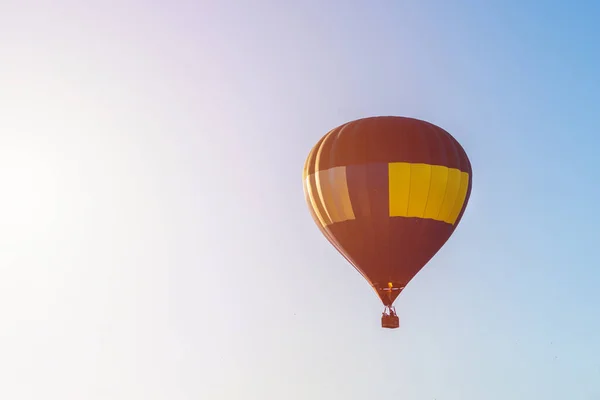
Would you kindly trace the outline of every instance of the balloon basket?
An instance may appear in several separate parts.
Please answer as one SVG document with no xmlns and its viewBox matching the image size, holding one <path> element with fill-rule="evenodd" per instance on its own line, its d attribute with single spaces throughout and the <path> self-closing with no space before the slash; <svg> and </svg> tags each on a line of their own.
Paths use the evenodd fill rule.
<svg viewBox="0 0 600 400">
<path fill-rule="evenodd" d="M 394 315 L 383 315 L 381 320 L 382 328 L 393 329 L 399 328 L 399 317 Z"/>
<path fill-rule="evenodd" d="M 381 322 L 381 324 L 382 328 L 393 329 L 399 328 L 399 318 L 396 313 L 393 307 L 386 307 L 382 315 Z"/>
</svg>

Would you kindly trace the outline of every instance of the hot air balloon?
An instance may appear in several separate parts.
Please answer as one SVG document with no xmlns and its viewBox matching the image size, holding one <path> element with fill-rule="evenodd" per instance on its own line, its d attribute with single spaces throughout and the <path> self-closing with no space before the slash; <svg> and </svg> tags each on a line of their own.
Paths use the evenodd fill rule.
<svg viewBox="0 0 600 400">
<path fill-rule="evenodd" d="M 324 236 L 369 283 L 383 302 L 382 328 L 399 328 L 399 319 L 393 304 L 399 294 L 450 238 L 460 221 L 467 205 L 472 185 L 471 164 L 462 146 L 445 130 L 426 121 L 405 117 L 384 116 L 359 119 L 339 126 L 322 137 L 309 153 L 303 171 L 304 192 L 311 215 Z"/>
</svg>

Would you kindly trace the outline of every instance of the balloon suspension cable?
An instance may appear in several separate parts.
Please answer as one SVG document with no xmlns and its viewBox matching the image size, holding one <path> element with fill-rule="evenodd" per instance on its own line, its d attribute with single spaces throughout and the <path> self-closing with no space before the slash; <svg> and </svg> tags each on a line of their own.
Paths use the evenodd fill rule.
<svg viewBox="0 0 600 400">
<path fill-rule="evenodd" d="M 394 316 L 398 315 L 396 313 L 395 307 L 392 305 L 388 306 L 386 305 L 383 312 L 383 315 Z"/>
<path fill-rule="evenodd" d="M 402 289 L 400 288 L 394 287 L 392 282 L 388 282 L 388 287 L 382 290 L 387 292 L 387 293 L 390 305 L 385 305 L 384 314 L 385 315 L 389 315 L 396 316 L 396 312 L 394 306 L 392 305 L 393 301 L 392 294 L 393 292 Z"/>
</svg>

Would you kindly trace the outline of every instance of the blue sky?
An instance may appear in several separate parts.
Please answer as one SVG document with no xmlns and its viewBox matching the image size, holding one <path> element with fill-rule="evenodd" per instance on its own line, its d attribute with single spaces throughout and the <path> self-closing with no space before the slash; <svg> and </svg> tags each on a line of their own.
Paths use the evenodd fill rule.
<svg viewBox="0 0 600 400">
<path fill-rule="evenodd" d="M 376 394 L 414 400 L 527 399 L 590 399 L 600 396 L 600 324 L 595 307 L 600 301 L 597 247 L 600 128 L 600 32 L 596 26 L 600 5 L 590 2 L 487 1 L 325 2 L 311 1 L 296 3 L 265 1 L 172 1 L 159 6 L 125 0 L 116 5 L 75 2 L 4 2 L 0 7 L 0 179 L 4 188 L 0 203 L 0 306 L 3 316 L 0 346 L 1 397 L 15 399 L 271 399 L 362 399 Z M 381 303 L 362 278 L 320 235 L 303 200 L 301 170 L 309 150 L 324 133 L 345 121 L 373 115 L 404 115 L 428 120 L 451 132 L 469 153 L 474 173 L 471 201 L 457 232 L 396 301 L 402 328 L 390 331 L 380 329 Z"/>
</svg>

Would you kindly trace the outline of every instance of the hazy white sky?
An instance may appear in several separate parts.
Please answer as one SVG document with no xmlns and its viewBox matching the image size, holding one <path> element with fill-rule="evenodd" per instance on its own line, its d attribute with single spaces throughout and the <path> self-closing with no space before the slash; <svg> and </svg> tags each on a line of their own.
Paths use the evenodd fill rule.
<svg viewBox="0 0 600 400">
<path fill-rule="evenodd" d="M 596 283 L 598 214 L 589 212 L 600 200 L 597 173 L 600 50 L 593 38 L 598 8 L 538 7 L 532 2 L 457 2 L 340 2 L 210 1 L 139 2 L 29 1 L 3 0 L 0 9 L 0 399 L 128 399 L 366 399 L 374 395 L 414 400 L 587 399 L 600 395 L 600 375 Z M 474 166 L 472 201 L 456 234 L 397 300 L 402 328 L 390 331 L 380 329 L 381 304 L 369 286 L 320 235 L 305 206 L 300 172 L 309 149 L 328 130 L 353 118 L 392 114 L 423 118 L 446 128 L 463 144 Z"/>
</svg>

